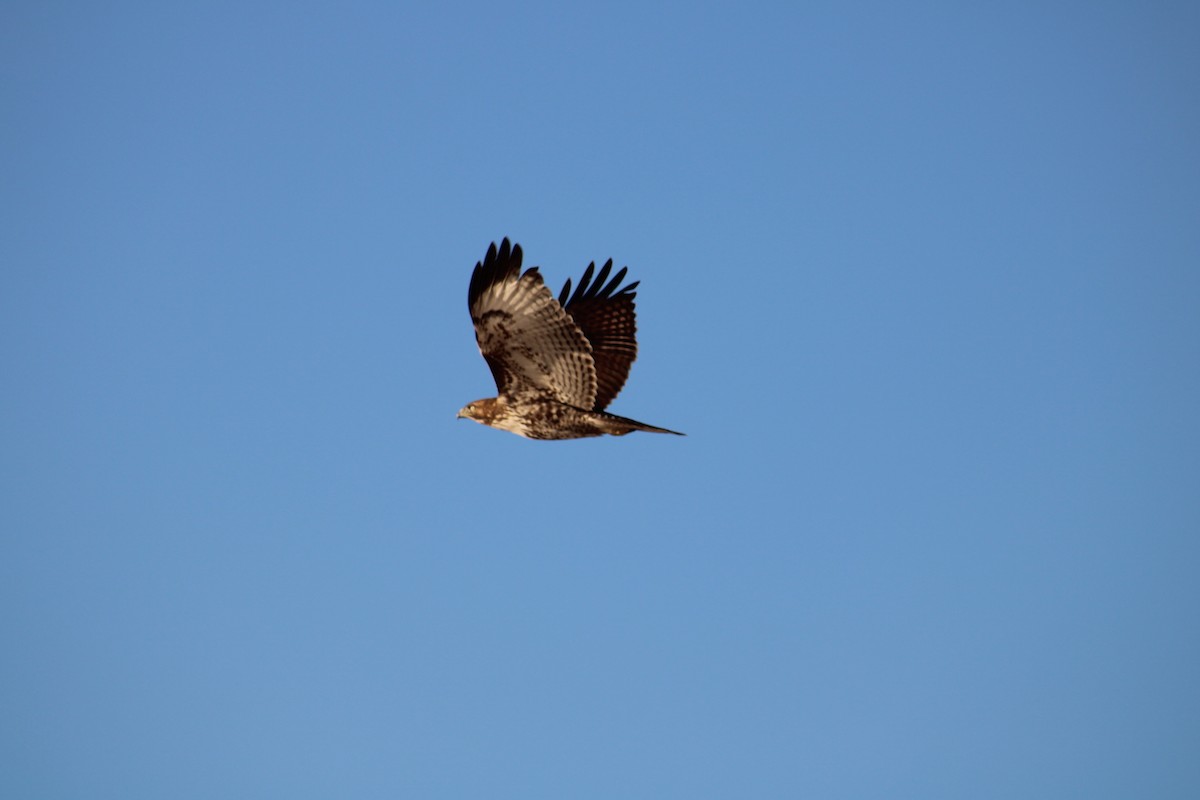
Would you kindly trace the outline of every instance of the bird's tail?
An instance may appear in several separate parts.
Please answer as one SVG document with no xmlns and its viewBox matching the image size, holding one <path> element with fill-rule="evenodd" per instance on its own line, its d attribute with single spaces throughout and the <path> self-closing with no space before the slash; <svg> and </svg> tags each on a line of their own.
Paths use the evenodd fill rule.
<svg viewBox="0 0 1200 800">
<path fill-rule="evenodd" d="M 682 436 L 687 435 L 680 432 L 650 425 L 635 420 L 604 412 L 595 412 L 602 420 L 607 432 L 611 435 L 621 436 L 634 431 L 641 431 Z"/>
</svg>

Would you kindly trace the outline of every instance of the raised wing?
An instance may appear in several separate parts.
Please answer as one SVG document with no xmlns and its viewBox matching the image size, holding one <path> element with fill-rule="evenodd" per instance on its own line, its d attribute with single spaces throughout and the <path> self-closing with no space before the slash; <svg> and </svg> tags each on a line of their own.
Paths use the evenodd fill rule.
<svg viewBox="0 0 1200 800">
<path fill-rule="evenodd" d="M 510 396 L 527 392 L 548 393 L 558 401 L 583 409 L 593 408 L 597 387 L 596 371 L 587 338 L 546 287 L 536 267 L 521 273 L 522 251 L 505 237 L 499 249 L 492 243 L 484 260 L 476 264 L 469 287 L 468 302 L 479 348 L 494 376 L 500 396 Z"/>
<path fill-rule="evenodd" d="M 559 296 L 559 303 L 579 327 L 591 345 L 598 386 L 593 410 L 602 411 L 620 392 L 627 379 L 631 366 L 637 355 L 635 307 L 637 281 L 617 290 L 628 269 L 621 268 L 612 279 L 608 280 L 613 264 L 610 258 L 593 280 L 595 262 L 590 264 L 581 278 L 575 292 L 571 294 L 571 279 L 567 280 Z"/>
</svg>

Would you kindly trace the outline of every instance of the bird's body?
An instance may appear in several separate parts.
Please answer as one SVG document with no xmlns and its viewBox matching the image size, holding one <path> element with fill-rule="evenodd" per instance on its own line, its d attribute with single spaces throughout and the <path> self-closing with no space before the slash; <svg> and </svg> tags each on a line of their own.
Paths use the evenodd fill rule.
<svg viewBox="0 0 1200 800">
<path fill-rule="evenodd" d="M 468 302 L 479 347 L 495 378 L 499 396 L 469 403 L 458 415 L 532 439 L 569 439 L 605 435 L 622 435 L 636 430 L 683 435 L 612 414 L 604 410 L 622 388 L 637 354 L 634 302 L 636 282 L 618 289 L 627 269 L 623 268 L 610 280 L 611 260 L 593 277 L 595 263 L 589 266 L 572 296 L 569 278 L 556 301 L 535 266 L 521 273 L 522 249 L 505 239 L 498 249 L 493 242 L 484 260 L 476 264 L 469 287 Z"/>
</svg>

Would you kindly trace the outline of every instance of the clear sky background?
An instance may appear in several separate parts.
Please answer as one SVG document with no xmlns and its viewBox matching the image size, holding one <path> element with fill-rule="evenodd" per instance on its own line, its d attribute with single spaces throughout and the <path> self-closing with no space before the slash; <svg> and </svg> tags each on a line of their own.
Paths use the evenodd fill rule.
<svg viewBox="0 0 1200 800">
<path fill-rule="evenodd" d="M 15 798 L 1059 798 L 1200 797 L 1200 12 L 1194 3 L 931 3 L 713 4 L 71 3 L 7 2 L 0 11 L 0 531 L 0 796 Z M 593 259 L 628 264 L 639 289 L 641 355 L 613 411 L 690 434 L 539 443 L 454 419 L 459 406 L 495 392 L 465 310 L 470 268 L 506 234 L 556 289 Z"/>
</svg>

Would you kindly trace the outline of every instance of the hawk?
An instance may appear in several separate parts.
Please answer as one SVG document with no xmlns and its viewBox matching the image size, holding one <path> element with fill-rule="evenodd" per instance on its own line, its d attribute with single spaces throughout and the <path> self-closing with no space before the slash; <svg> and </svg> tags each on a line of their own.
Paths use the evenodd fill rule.
<svg viewBox="0 0 1200 800">
<path fill-rule="evenodd" d="M 570 278 L 556 300 L 535 266 L 521 273 L 522 249 L 505 238 L 499 248 L 492 242 L 483 261 L 476 264 L 469 286 L 468 303 L 479 348 L 495 379 L 499 396 L 468 403 L 457 415 L 532 439 L 553 440 L 624 434 L 637 431 L 685 435 L 608 413 L 604 410 L 622 389 L 637 353 L 634 301 L 637 281 L 618 289 L 628 270 L 622 267 L 609 281 L 613 263 L 611 259 L 596 273 L 594 262 L 588 266 L 572 295 Z"/>
</svg>

